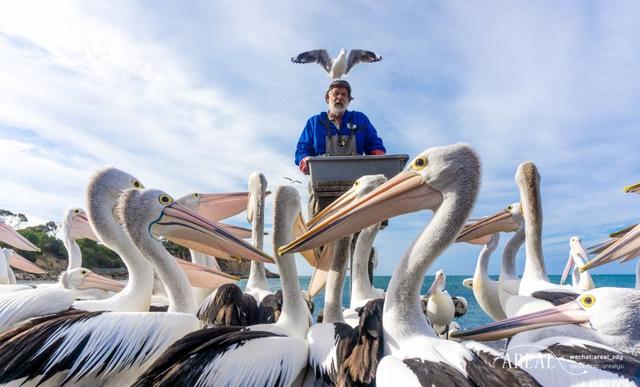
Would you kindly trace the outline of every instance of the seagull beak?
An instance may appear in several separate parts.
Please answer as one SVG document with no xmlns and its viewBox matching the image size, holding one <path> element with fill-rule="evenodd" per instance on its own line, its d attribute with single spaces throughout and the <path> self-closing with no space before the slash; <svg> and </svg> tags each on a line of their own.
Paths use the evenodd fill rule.
<svg viewBox="0 0 640 387">
<path fill-rule="evenodd" d="M 581 272 L 594 268 L 615 260 L 628 260 L 632 258 L 640 252 L 640 225 L 638 225 L 603 251 L 596 257 L 579 268 Z"/>
<path fill-rule="evenodd" d="M 640 193 L 640 182 L 638 183 L 637 183 L 630 185 L 627 186 L 623 189 L 625 193 Z"/>
<path fill-rule="evenodd" d="M 104 277 L 95 273 L 91 272 L 84 277 L 81 282 L 78 286 L 78 289 L 83 290 L 96 288 L 108 291 L 116 292 L 120 292 L 125 286 L 125 284 L 115 280 Z"/>
<path fill-rule="evenodd" d="M 86 214 L 85 213 L 81 213 L 74 216 L 72 220 L 70 229 L 69 236 L 71 240 L 86 238 L 98 242 L 99 240 L 91 227 Z"/>
<path fill-rule="evenodd" d="M 296 238 L 303 234 L 307 231 L 307 227 L 303 218 L 302 213 L 299 213 L 293 226 L 293 234 Z M 307 250 L 299 252 L 312 267 L 317 267 L 318 262 L 316 258 L 315 254 L 313 250 Z"/>
<path fill-rule="evenodd" d="M 4 223 L 0 223 L 0 241 L 1 241 L 17 249 L 25 251 L 35 251 L 40 252 L 40 249 L 23 236 L 16 231 L 11 227 Z"/>
<path fill-rule="evenodd" d="M 180 267 L 186 274 L 191 286 L 205 288 L 216 288 L 222 285 L 234 283 L 238 281 L 240 277 L 238 277 L 219 271 L 197 264 L 178 258 L 176 258 L 176 261 Z"/>
<path fill-rule="evenodd" d="M 442 193 L 426 184 L 422 175 L 407 169 L 364 196 L 357 198 L 320 221 L 311 229 L 287 245 L 278 249 L 281 255 L 288 252 L 308 250 L 338 239 L 395 216 L 424 209 L 435 209 L 442 203 L 443 197 Z"/>
<path fill-rule="evenodd" d="M 483 218 L 473 223 L 464 226 L 457 238 L 456 242 L 466 242 L 473 243 L 473 241 L 479 241 L 481 237 L 499 232 L 512 232 L 519 229 L 519 224 L 514 219 L 510 212 L 505 209 L 491 216 Z"/>
<path fill-rule="evenodd" d="M 354 186 L 347 191 L 310 219 L 306 226 L 310 228 L 321 220 L 327 218 L 331 214 L 343 208 L 353 201 L 356 197 L 356 191 Z"/>
<path fill-rule="evenodd" d="M 463 340 L 473 340 L 486 341 L 499 340 L 516 334 L 525 331 L 533 329 L 556 325 L 569 324 L 580 324 L 588 321 L 588 315 L 576 301 L 571 302 L 552 308 L 495 322 L 476 328 L 460 332 L 451 333 L 452 338 Z"/>
<path fill-rule="evenodd" d="M 198 214 L 211 221 L 216 222 L 238 214 L 247 209 L 249 197 L 249 192 L 237 192 L 235 193 L 226 193 L 200 194 L 197 209 Z"/>
<path fill-rule="evenodd" d="M 249 259 L 265 263 L 274 263 L 273 257 L 238 238 L 217 224 L 208 220 L 194 212 L 189 210 L 176 202 L 164 208 L 160 217 L 150 225 L 150 230 L 153 234 L 162 236 L 185 247 L 196 250 L 209 255 L 227 259 Z"/>
<path fill-rule="evenodd" d="M 9 259 L 9 265 L 17 269 L 27 272 L 35 274 L 42 274 L 46 273 L 46 271 L 22 256 L 15 252 L 14 252 Z"/>
</svg>

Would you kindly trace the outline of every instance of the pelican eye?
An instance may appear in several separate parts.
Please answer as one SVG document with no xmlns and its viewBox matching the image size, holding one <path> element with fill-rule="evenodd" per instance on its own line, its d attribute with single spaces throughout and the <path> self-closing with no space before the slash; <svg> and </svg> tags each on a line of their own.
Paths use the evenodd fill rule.
<svg viewBox="0 0 640 387">
<path fill-rule="evenodd" d="M 201 195 L 198 193 L 193 193 L 193 195 L 196 199 L 197 198 Z"/>
<path fill-rule="evenodd" d="M 509 205 L 507 208 L 508 211 L 511 211 L 513 209 L 512 205 Z"/>
<path fill-rule="evenodd" d="M 80 210 L 79 209 L 75 209 L 74 212 L 75 214 L 79 214 L 80 212 Z"/>
<path fill-rule="evenodd" d="M 173 200 L 170 196 L 166 194 L 161 194 L 158 199 L 161 204 L 164 205 L 168 205 L 172 203 L 173 201 Z"/>
<path fill-rule="evenodd" d="M 425 168 L 427 166 L 428 162 L 426 157 L 422 156 L 421 156 L 413 160 L 411 165 L 411 169 L 416 170 L 421 170 Z"/>
<path fill-rule="evenodd" d="M 354 184 L 354 186 L 356 186 L 360 185 L 360 180 L 356 180 Z"/>
<path fill-rule="evenodd" d="M 82 270 L 81 273 L 83 275 L 87 275 L 88 273 L 88 271 L 86 270 Z"/>
<path fill-rule="evenodd" d="M 594 305 L 596 300 L 594 296 L 589 294 L 584 294 L 586 295 L 582 295 L 579 300 L 581 305 L 588 308 Z"/>
<path fill-rule="evenodd" d="M 137 189 L 143 189 L 144 187 L 141 182 L 140 182 L 137 180 L 133 180 L 132 183 L 133 187 Z"/>
</svg>

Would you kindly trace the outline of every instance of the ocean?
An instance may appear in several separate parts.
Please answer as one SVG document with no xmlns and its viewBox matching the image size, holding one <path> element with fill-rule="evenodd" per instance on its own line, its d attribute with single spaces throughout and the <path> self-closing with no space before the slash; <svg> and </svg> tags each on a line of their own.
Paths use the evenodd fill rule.
<svg viewBox="0 0 640 387">
<path fill-rule="evenodd" d="M 457 320 L 463 329 L 468 329 L 494 321 L 490 317 L 485 314 L 477 303 L 471 289 L 467 289 L 462 285 L 462 281 L 466 278 L 472 277 L 472 275 L 464 276 L 455 276 L 447 276 L 446 289 L 450 295 L 465 297 L 468 302 L 468 309 L 466 314 Z M 592 276 L 593 280 L 597 287 L 622 287 L 633 288 L 635 285 L 635 275 L 607 275 L 601 274 Z M 315 307 L 313 318 L 315 323 L 318 314 L 324 305 L 324 291 L 322 291 L 314 297 Z M 374 287 L 380 289 L 386 289 L 390 280 L 391 276 L 374 276 Z M 350 278 L 347 276 L 343 293 L 343 305 L 348 307 L 350 295 Z M 422 286 L 421 292 L 424 296 L 434 280 L 434 276 L 427 276 Z M 302 289 L 307 289 L 310 280 L 310 276 L 300 277 L 300 284 Z M 280 289 L 280 279 L 268 279 L 273 289 Z M 549 277 L 552 282 L 559 283 L 561 275 L 550 275 Z M 243 289 L 246 280 L 242 280 L 240 285 Z M 490 276 L 494 279 L 497 280 L 497 276 Z"/>
</svg>

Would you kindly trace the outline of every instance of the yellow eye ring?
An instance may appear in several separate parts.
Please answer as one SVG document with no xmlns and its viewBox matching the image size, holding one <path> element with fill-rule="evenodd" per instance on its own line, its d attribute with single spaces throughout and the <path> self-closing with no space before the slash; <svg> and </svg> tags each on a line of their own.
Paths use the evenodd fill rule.
<svg viewBox="0 0 640 387">
<path fill-rule="evenodd" d="M 81 273 L 83 275 L 87 275 L 88 274 L 87 270 L 82 270 Z"/>
<path fill-rule="evenodd" d="M 357 179 L 354 184 L 356 186 L 358 186 L 360 183 L 359 179 L 358 181 Z"/>
<path fill-rule="evenodd" d="M 137 189 L 143 189 L 144 187 L 141 182 L 140 182 L 137 180 L 133 180 L 132 183 L 133 187 Z"/>
<path fill-rule="evenodd" d="M 173 200 L 170 196 L 166 194 L 163 194 L 158 197 L 159 202 L 163 205 L 168 205 L 172 203 L 173 201 Z"/>
<path fill-rule="evenodd" d="M 201 195 L 198 193 L 193 193 L 193 195 L 196 199 L 197 198 Z"/>
<path fill-rule="evenodd" d="M 596 300 L 595 296 L 594 296 L 590 294 L 585 294 L 581 296 L 579 300 L 581 305 L 588 308 L 589 307 L 593 306 L 595 304 Z"/>
<path fill-rule="evenodd" d="M 416 170 L 421 170 L 425 168 L 428 164 L 428 161 L 426 157 L 422 156 L 420 156 L 413 160 L 412 164 L 411 165 L 411 169 Z"/>
</svg>

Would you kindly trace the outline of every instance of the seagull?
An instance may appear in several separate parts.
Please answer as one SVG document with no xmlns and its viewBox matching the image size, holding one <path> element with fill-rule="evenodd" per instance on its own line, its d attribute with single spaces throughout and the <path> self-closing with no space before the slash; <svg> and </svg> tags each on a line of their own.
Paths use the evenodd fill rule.
<svg viewBox="0 0 640 387">
<path fill-rule="evenodd" d="M 349 51 L 348 57 L 346 57 L 346 50 L 342 48 L 336 58 L 332 59 L 329 55 L 326 49 L 315 49 L 317 50 L 306 51 L 290 59 L 294 63 L 300 63 L 302 64 L 316 62 L 321 65 L 332 79 L 336 80 L 346 76 L 355 65 L 362 62 L 368 63 L 381 61 L 382 57 L 371 51 L 359 49 L 353 49 Z"/>
<path fill-rule="evenodd" d="M 283 177 L 284 179 L 289 181 L 291 185 L 296 183 L 301 184 L 301 181 L 300 181 L 296 179 L 295 180 L 291 178 L 287 177 Z"/>
</svg>

